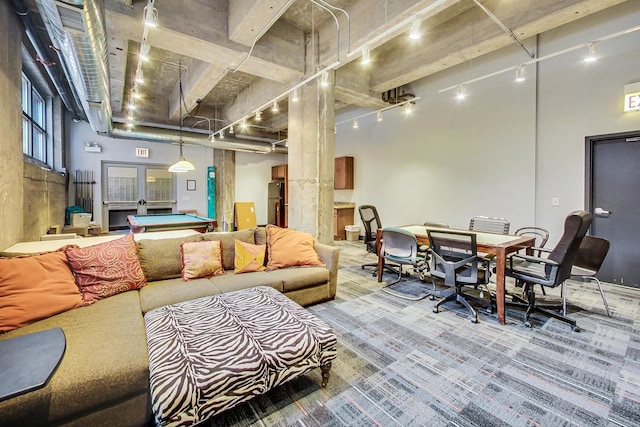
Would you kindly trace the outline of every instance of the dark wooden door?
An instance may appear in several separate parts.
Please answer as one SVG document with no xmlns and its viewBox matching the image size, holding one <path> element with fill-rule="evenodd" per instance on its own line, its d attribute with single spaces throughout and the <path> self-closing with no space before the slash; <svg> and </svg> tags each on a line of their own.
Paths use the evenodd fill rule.
<svg viewBox="0 0 640 427">
<path fill-rule="evenodd" d="M 628 133 L 591 137 L 586 137 L 586 194 L 587 208 L 594 216 L 590 234 L 608 239 L 611 243 L 610 250 L 598 275 L 602 281 L 636 287 L 640 287 L 640 131 Z"/>
</svg>

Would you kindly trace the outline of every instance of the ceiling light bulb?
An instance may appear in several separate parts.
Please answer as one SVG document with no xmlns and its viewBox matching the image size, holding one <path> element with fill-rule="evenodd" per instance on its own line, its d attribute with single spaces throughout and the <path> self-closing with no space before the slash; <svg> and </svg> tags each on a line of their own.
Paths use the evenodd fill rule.
<svg viewBox="0 0 640 427">
<path fill-rule="evenodd" d="M 370 50 L 368 46 L 365 46 L 362 50 L 362 59 L 361 63 L 364 65 L 366 65 L 370 63 L 371 61 L 370 54 Z"/>
<path fill-rule="evenodd" d="M 357 119 L 356 118 L 353 122 L 353 128 L 356 129 L 359 127 L 359 124 Z"/>
<path fill-rule="evenodd" d="M 377 114 L 376 120 L 379 122 L 382 121 L 383 117 L 382 119 L 382 111 L 378 111 Z"/>
<path fill-rule="evenodd" d="M 456 94 L 457 99 L 464 99 L 466 96 L 466 87 L 464 84 L 460 84 L 457 89 Z"/>
<path fill-rule="evenodd" d="M 157 8 L 147 6 L 145 6 L 143 14 L 144 16 L 144 21 L 145 26 L 156 28 L 158 24 L 158 15 Z"/>
<path fill-rule="evenodd" d="M 132 97 L 135 99 L 140 99 L 141 97 L 140 90 L 138 86 L 136 84 L 132 90 Z"/>
<path fill-rule="evenodd" d="M 421 23 L 419 19 L 417 17 L 413 19 L 410 30 L 409 34 L 409 38 L 415 40 L 420 38 L 421 36 L 420 31 L 420 27 Z"/>
<path fill-rule="evenodd" d="M 291 99 L 293 102 L 297 102 L 299 101 L 299 97 L 297 87 L 295 90 L 294 88 Z"/>
<path fill-rule="evenodd" d="M 262 112 L 258 110 L 256 110 L 255 115 L 255 120 L 257 121 L 261 121 L 261 116 Z"/>
<path fill-rule="evenodd" d="M 525 82 L 527 73 L 525 65 L 521 65 L 516 68 L 516 76 L 515 81 L 518 82 Z"/>
<path fill-rule="evenodd" d="M 240 126 L 242 129 L 246 129 L 247 128 L 247 124 L 246 119 L 243 119 Z"/>
<path fill-rule="evenodd" d="M 234 128 L 232 124 L 229 128 L 229 134 L 234 134 Z"/>
<path fill-rule="evenodd" d="M 143 84 L 144 82 L 144 77 L 142 68 L 139 68 L 136 73 L 136 77 L 135 81 L 138 83 Z"/>
<path fill-rule="evenodd" d="M 127 106 L 128 109 L 131 110 L 135 110 L 136 108 L 135 103 L 132 101 L 130 101 Z"/>
<path fill-rule="evenodd" d="M 413 102 L 411 101 L 407 102 L 402 106 L 407 114 L 412 112 L 413 108 Z"/>
<path fill-rule="evenodd" d="M 275 113 L 277 113 L 279 110 L 279 105 L 276 99 L 274 102 L 271 110 Z"/>
<path fill-rule="evenodd" d="M 219 138 L 222 139 L 224 139 L 225 133 L 223 128 L 222 130 L 220 130 L 219 134 Z"/>
<path fill-rule="evenodd" d="M 598 58 L 598 43 L 596 42 L 591 42 L 587 44 L 588 54 L 584 59 L 585 62 L 595 62 Z"/>
<path fill-rule="evenodd" d="M 329 86 L 329 77 L 328 72 L 324 72 L 321 76 L 321 79 L 320 83 L 322 87 L 326 87 Z"/>
</svg>

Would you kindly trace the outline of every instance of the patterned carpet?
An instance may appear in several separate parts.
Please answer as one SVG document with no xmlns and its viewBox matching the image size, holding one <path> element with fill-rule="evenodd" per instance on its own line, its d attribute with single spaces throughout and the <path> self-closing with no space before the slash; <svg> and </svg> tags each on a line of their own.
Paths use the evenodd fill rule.
<svg viewBox="0 0 640 427">
<path fill-rule="evenodd" d="M 370 270 L 362 270 L 359 264 L 375 261 L 375 257 L 365 255 L 361 242 L 338 242 L 341 252 L 338 293 L 335 301 L 312 306 L 308 309 L 333 327 L 338 337 L 338 354 L 326 389 L 320 388 L 320 370 L 315 370 L 248 402 L 222 413 L 211 421 L 210 426 L 577 426 L 640 426 L 640 290 L 605 284 L 605 292 L 613 316 L 607 317 L 595 284 L 570 283 L 570 316 L 577 320 L 582 332 L 572 332 L 570 327 L 553 319 L 536 318 L 531 329 L 522 326 L 522 312 L 507 311 L 508 325 L 498 325 L 496 315 L 479 313 L 479 324 L 471 324 L 464 309 L 456 303 L 446 303 L 438 314 L 432 313 L 432 300 L 408 301 L 383 292 Z M 395 290 L 420 293 L 432 286 L 414 277 L 392 286 Z M 391 274 L 385 274 L 385 280 L 391 280 Z"/>
</svg>

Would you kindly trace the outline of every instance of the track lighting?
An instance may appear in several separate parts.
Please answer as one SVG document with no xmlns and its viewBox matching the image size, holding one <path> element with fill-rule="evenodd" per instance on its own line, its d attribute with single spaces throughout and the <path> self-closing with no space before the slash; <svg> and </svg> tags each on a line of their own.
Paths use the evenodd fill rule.
<svg viewBox="0 0 640 427">
<path fill-rule="evenodd" d="M 291 99 L 293 102 L 297 102 L 299 101 L 298 88 L 294 89 L 292 95 Z"/>
<path fill-rule="evenodd" d="M 516 74 L 515 81 L 518 82 L 524 82 L 526 79 L 527 71 L 525 65 L 521 65 L 516 68 Z"/>
<path fill-rule="evenodd" d="M 148 61 L 149 59 L 149 57 L 150 45 L 147 44 L 143 42 L 141 45 L 139 57 L 144 61 Z"/>
<path fill-rule="evenodd" d="M 132 90 L 132 97 L 135 99 L 140 99 L 141 97 L 140 90 L 138 86 L 136 84 Z"/>
<path fill-rule="evenodd" d="M 261 122 L 261 116 L 262 112 L 260 110 L 256 110 L 255 115 L 255 120 L 259 122 L 260 120 Z"/>
<path fill-rule="evenodd" d="M 279 105 L 277 101 L 278 100 L 274 100 L 274 102 L 271 110 L 273 111 L 271 112 L 277 113 L 279 110 Z"/>
<path fill-rule="evenodd" d="M 157 9 L 153 7 L 154 0 L 150 0 L 148 5 L 144 9 L 144 22 L 143 20 L 145 26 L 154 28 L 158 26 L 158 14 Z"/>
<path fill-rule="evenodd" d="M 329 86 L 329 74 L 326 72 L 321 75 L 320 85 L 323 87 L 325 87 Z"/>
<path fill-rule="evenodd" d="M 413 109 L 413 102 L 411 101 L 408 102 L 403 105 L 403 107 L 404 109 L 407 114 L 411 113 Z"/>
<path fill-rule="evenodd" d="M 466 96 L 466 86 L 463 84 L 462 84 L 458 86 L 456 92 L 456 98 L 460 100 L 464 99 Z"/>
<path fill-rule="evenodd" d="M 409 38 L 415 40 L 419 39 L 421 36 L 420 31 L 420 27 L 421 23 L 419 19 L 417 17 L 413 19 L 410 30 L 409 34 Z"/>
<path fill-rule="evenodd" d="M 383 117 L 382 119 L 382 111 L 378 111 L 377 114 L 376 120 L 379 122 L 382 121 Z"/>
<path fill-rule="evenodd" d="M 131 110 L 135 110 L 136 109 L 135 102 L 131 101 L 130 101 L 127 106 L 127 109 Z"/>
<path fill-rule="evenodd" d="M 224 129 L 223 129 L 219 131 L 219 137 L 220 139 L 224 139 L 224 135 L 225 135 Z"/>
<path fill-rule="evenodd" d="M 243 130 L 247 128 L 247 124 L 246 119 L 243 119 L 241 122 L 240 126 Z"/>
<path fill-rule="evenodd" d="M 353 128 L 356 129 L 359 127 L 359 124 L 357 119 L 356 118 L 353 122 Z"/>
<path fill-rule="evenodd" d="M 370 63 L 371 61 L 370 54 L 370 50 L 368 46 L 364 46 L 362 50 L 362 58 L 361 63 L 364 65 L 366 65 Z"/>
<path fill-rule="evenodd" d="M 599 47 L 597 42 L 591 42 L 587 43 L 588 54 L 584 59 L 585 62 L 595 62 L 598 58 L 598 47 Z"/>
<path fill-rule="evenodd" d="M 234 128 L 232 124 L 229 128 L 229 134 L 234 134 Z"/>
<path fill-rule="evenodd" d="M 144 77 L 142 68 L 138 68 L 137 72 L 136 73 L 136 77 L 135 79 L 136 83 L 144 84 Z"/>
</svg>

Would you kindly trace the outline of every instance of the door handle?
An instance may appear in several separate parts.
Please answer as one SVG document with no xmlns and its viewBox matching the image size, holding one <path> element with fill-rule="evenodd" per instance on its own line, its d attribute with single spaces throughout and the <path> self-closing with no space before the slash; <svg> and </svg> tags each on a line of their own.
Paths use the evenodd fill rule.
<svg viewBox="0 0 640 427">
<path fill-rule="evenodd" d="M 608 211 L 599 207 L 596 207 L 594 210 L 594 214 L 598 216 L 604 217 L 608 217 L 613 213 L 610 211 Z"/>
</svg>

